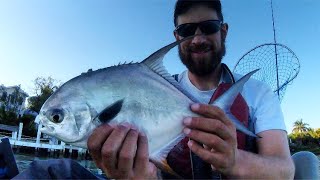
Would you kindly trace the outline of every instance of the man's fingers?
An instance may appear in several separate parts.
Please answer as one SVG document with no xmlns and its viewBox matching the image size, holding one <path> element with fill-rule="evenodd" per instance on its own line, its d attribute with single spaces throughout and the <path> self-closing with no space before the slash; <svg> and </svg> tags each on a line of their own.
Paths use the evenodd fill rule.
<svg viewBox="0 0 320 180">
<path fill-rule="evenodd" d="M 196 130 L 192 130 L 188 128 L 186 128 L 185 127 L 184 132 L 188 137 L 209 147 L 210 148 L 205 148 L 209 150 L 213 149 L 219 152 L 224 152 L 228 146 L 226 142 L 219 137 L 215 135 L 208 133 Z"/>
<path fill-rule="evenodd" d="M 105 124 L 96 128 L 93 132 L 89 137 L 87 143 L 88 148 L 93 159 L 96 163 L 97 167 L 101 165 L 101 149 L 105 141 L 109 136 L 113 130 L 113 127 L 107 124 Z"/>
<path fill-rule="evenodd" d="M 191 110 L 195 112 L 208 118 L 212 118 L 220 120 L 220 121 L 229 126 L 229 125 L 233 125 L 233 124 L 227 117 L 224 111 L 221 109 L 219 107 L 206 104 L 192 104 L 191 106 Z"/>
<path fill-rule="evenodd" d="M 134 166 L 134 170 L 135 168 L 138 172 L 142 171 L 141 172 L 145 169 L 148 168 L 149 160 L 148 144 L 148 140 L 146 135 L 145 134 L 140 132 L 139 134 L 138 143 L 137 152 L 135 161 Z"/>
<path fill-rule="evenodd" d="M 220 158 L 223 157 L 220 153 L 214 153 L 209 150 L 204 148 L 200 145 L 194 141 L 192 140 L 191 139 L 188 143 L 188 147 L 190 148 L 192 152 L 199 156 L 202 160 L 212 165 L 213 168 L 215 168 L 223 166 L 223 165 L 224 160 Z"/>
<path fill-rule="evenodd" d="M 184 123 L 186 126 L 187 127 L 193 129 L 197 129 L 205 132 L 212 133 L 217 135 L 221 138 L 226 140 L 227 139 L 231 138 L 232 136 L 228 127 L 223 123 L 219 120 L 200 117 L 189 117 L 185 119 L 184 118 Z"/>
<path fill-rule="evenodd" d="M 156 169 L 153 164 L 149 163 L 148 142 L 147 136 L 142 133 L 140 133 L 131 125 L 127 124 L 123 124 L 113 127 L 109 125 L 103 125 L 95 130 L 88 140 L 88 147 L 93 157 L 98 163 L 95 163 L 100 166 L 100 168 L 104 170 L 108 177 L 115 178 L 128 178 L 132 176 L 139 175 L 136 177 L 143 176 L 152 174 L 153 176 Z M 148 171 L 146 174 L 146 170 Z"/>
<path fill-rule="evenodd" d="M 102 147 L 101 154 L 102 152 L 102 159 L 104 163 L 104 165 L 109 171 L 116 170 L 117 168 L 118 159 L 117 158 L 118 153 L 127 134 L 130 129 L 128 126 L 122 125 L 118 125 L 112 132 L 108 138 L 105 142 Z"/>
<path fill-rule="evenodd" d="M 128 133 L 125 139 L 120 152 L 119 155 L 118 162 L 118 166 L 119 174 L 120 172 L 123 176 L 124 177 L 128 177 L 128 174 L 131 170 L 133 168 L 134 158 L 136 154 L 138 137 L 139 134 L 137 130 L 135 130 L 131 129 Z"/>
</svg>

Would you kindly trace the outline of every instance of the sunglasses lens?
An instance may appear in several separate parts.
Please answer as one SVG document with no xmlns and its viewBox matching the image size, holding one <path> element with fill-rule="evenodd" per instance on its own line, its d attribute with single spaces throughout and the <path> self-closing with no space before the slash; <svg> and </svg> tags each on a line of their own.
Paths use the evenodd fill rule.
<svg viewBox="0 0 320 180">
<path fill-rule="evenodd" d="M 206 22 L 202 22 L 199 26 L 199 27 L 201 31 L 202 32 L 207 35 L 215 33 L 219 31 L 221 26 L 221 25 L 220 21 L 204 21 Z"/>
<path fill-rule="evenodd" d="M 180 36 L 185 37 L 186 37 L 194 35 L 197 28 L 197 24 L 193 24 L 189 23 L 191 24 L 183 24 L 177 27 L 176 31 Z"/>
<path fill-rule="evenodd" d="M 179 25 L 176 29 L 176 31 L 180 36 L 185 37 L 191 36 L 194 35 L 197 28 L 198 27 L 200 28 L 201 32 L 207 35 L 215 33 L 219 31 L 221 27 L 221 22 L 218 20 L 208 20 L 210 21 L 205 21 L 198 23 L 191 23 L 183 24 Z"/>
</svg>

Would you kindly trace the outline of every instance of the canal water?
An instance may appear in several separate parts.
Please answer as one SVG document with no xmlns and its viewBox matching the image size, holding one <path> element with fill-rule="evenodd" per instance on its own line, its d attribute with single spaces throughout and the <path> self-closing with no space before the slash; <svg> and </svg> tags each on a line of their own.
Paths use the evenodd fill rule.
<svg viewBox="0 0 320 180">
<path fill-rule="evenodd" d="M 35 160 L 39 160 L 54 159 L 58 159 L 56 158 L 36 157 L 31 155 L 14 154 L 17 164 L 19 171 L 20 172 L 21 172 L 28 168 L 31 162 Z M 94 161 L 88 160 L 74 160 L 76 161 L 81 165 L 87 169 L 94 174 L 99 174 L 100 176 L 103 172 L 98 168 L 96 166 L 93 162 Z M 320 161 L 320 156 L 318 156 L 318 157 Z"/>
<path fill-rule="evenodd" d="M 54 159 L 58 159 L 56 158 L 51 158 L 41 157 L 37 157 L 30 155 L 14 154 L 15 158 L 19 171 L 20 172 L 21 172 L 28 168 L 31 162 L 35 160 L 41 160 Z M 96 166 L 93 162 L 94 161 L 88 160 L 74 160 L 76 161 L 91 172 L 95 174 L 102 174 L 102 171 L 98 168 Z"/>
</svg>

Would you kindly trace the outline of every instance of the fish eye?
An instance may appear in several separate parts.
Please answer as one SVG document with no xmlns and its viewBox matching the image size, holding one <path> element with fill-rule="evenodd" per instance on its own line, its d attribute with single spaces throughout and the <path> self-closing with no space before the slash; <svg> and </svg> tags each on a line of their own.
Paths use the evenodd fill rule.
<svg viewBox="0 0 320 180">
<path fill-rule="evenodd" d="M 53 109 L 50 117 L 51 120 L 56 123 L 60 123 L 62 122 L 64 118 L 64 114 L 62 110 L 60 109 Z"/>
<path fill-rule="evenodd" d="M 59 122 L 60 118 L 60 116 L 59 115 L 55 115 L 54 114 L 53 119 L 55 122 Z"/>
</svg>

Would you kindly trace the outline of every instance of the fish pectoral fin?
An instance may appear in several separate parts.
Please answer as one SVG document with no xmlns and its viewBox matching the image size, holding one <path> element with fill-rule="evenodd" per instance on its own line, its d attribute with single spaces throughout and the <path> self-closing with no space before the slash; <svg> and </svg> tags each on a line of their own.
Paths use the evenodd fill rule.
<svg viewBox="0 0 320 180">
<path fill-rule="evenodd" d="M 106 123 L 115 117 L 121 111 L 124 100 L 125 99 L 122 99 L 115 102 L 109 106 L 107 107 L 98 114 L 94 119 L 94 121 L 100 121 L 102 123 Z"/>
<path fill-rule="evenodd" d="M 167 157 L 169 153 L 181 140 L 185 138 L 185 135 L 181 133 L 182 134 L 180 134 L 166 146 L 161 149 L 155 153 L 155 154 L 150 157 L 151 162 L 153 162 L 158 168 L 167 173 L 171 174 L 176 177 L 179 178 L 183 178 L 178 174 L 171 168 L 167 162 Z"/>
</svg>

